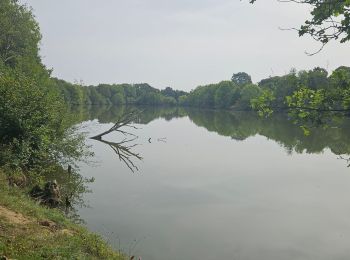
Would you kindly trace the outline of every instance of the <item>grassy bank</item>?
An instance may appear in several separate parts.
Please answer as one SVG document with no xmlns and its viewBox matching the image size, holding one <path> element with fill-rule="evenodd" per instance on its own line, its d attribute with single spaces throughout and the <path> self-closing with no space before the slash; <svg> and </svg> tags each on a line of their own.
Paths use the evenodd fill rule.
<svg viewBox="0 0 350 260">
<path fill-rule="evenodd" d="M 120 254 L 114 251 L 98 236 L 89 232 L 84 228 L 78 225 L 74 224 L 64 217 L 62 213 L 57 210 L 46 208 L 38 205 L 27 196 L 23 191 L 18 188 L 13 188 L 8 186 L 5 174 L 0 171 L 0 259 L 4 258 L 15 259 L 119 259 L 127 259 Z"/>
</svg>

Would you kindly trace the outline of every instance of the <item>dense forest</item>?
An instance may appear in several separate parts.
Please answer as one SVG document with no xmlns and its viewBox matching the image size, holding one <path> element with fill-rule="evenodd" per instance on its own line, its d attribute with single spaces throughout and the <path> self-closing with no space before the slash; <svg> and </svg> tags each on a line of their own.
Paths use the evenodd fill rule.
<svg viewBox="0 0 350 260">
<path fill-rule="evenodd" d="M 53 77 L 52 82 L 55 87 L 61 94 L 63 98 L 68 105 L 124 105 L 128 104 L 143 105 L 177 105 L 180 97 L 187 94 L 186 92 L 172 89 L 173 88 L 168 87 L 163 90 L 159 90 L 150 86 L 148 83 L 134 84 L 114 84 L 110 85 L 106 84 L 101 84 L 97 86 L 82 86 L 78 84 L 73 84 Z"/>
<path fill-rule="evenodd" d="M 227 108 L 239 110 L 246 110 L 253 109 L 265 112 L 269 112 L 273 109 L 278 110 L 289 108 L 298 108 L 322 110 L 346 110 L 349 106 L 350 68 L 343 66 L 333 71 L 330 76 L 325 69 L 317 67 L 312 70 L 307 71 L 303 70 L 298 72 L 294 68 L 287 75 L 270 77 L 262 80 L 256 84 L 252 83 L 251 78 L 248 74 L 244 72 L 233 74 L 231 81 L 224 81 L 217 84 L 213 84 L 205 86 L 201 86 L 192 91 L 186 96 L 180 97 L 179 104 L 188 106 L 214 108 Z"/>
<path fill-rule="evenodd" d="M 349 106 L 350 72 L 350 67 L 341 66 L 328 75 L 327 70 L 317 67 L 308 71 L 304 70 L 300 71 L 293 69 L 287 74 L 283 76 L 275 76 L 264 79 L 253 85 L 250 75 L 244 72 L 235 73 L 230 80 L 198 87 L 188 93 L 184 91 L 175 90 L 170 87 L 160 90 L 152 87 L 148 84 L 101 84 L 97 86 L 82 86 L 78 84 L 73 84 L 54 78 L 52 82 L 61 94 L 67 104 L 76 105 L 121 105 L 125 104 L 144 105 L 154 105 L 183 106 L 203 108 L 211 108 L 241 110 L 249 110 L 253 109 L 263 113 L 270 113 L 274 110 L 278 110 L 290 108 L 300 108 L 316 110 L 347 110 Z"/>
</svg>

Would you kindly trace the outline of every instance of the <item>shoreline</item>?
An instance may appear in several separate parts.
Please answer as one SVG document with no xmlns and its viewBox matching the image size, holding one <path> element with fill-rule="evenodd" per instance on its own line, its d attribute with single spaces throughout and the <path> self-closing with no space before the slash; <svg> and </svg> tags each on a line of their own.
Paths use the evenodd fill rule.
<svg viewBox="0 0 350 260">
<path fill-rule="evenodd" d="M 123 260 L 128 259 L 125 255 L 112 249 L 112 247 L 98 235 L 91 232 L 86 228 L 69 220 L 60 210 L 44 207 L 39 205 L 26 194 L 21 188 L 9 187 L 5 174 L 0 169 L 0 260 L 13 259 L 108 259 Z"/>
</svg>

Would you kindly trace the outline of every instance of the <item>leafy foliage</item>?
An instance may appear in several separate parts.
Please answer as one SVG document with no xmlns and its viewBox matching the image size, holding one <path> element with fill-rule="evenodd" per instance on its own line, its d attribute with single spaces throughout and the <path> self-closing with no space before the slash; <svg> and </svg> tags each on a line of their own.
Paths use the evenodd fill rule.
<svg viewBox="0 0 350 260">
<path fill-rule="evenodd" d="M 161 91 L 152 87 L 146 83 L 138 84 L 114 84 L 110 85 L 106 84 L 101 84 L 97 86 L 83 86 L 76 84 L 72 84 L 62 80 L 57 79 L 53 79 L 54 84 L 58 91 L 60 91 L 66 103 L 70 105 L 123 105 L 127 104 L 148 105 L 177 105 L 180 95 L 186 95 L 187 93 L 183 91 L 174 90 L 169 87 Z"/>
<path fill-rule="evenodd" d="M 299 36 L 309 35 L 315 39 L 315 40 L 320 42 L 323 46 L 332 40 L 338 40 L 342 43 L 346 42 L 350 40 L 350 0 L 292 0 L 287 2 L 294 2 L 302 4 L 307 4 L 312 7 L 311 16 L 311 20 L 306 20 L 304 24 L 300 26 L 298 30 Z M 256 0 L 250 0 L 250 4 L 256 2 Z"/>
<path fill-rule="evenodd" d="M 244 110 L 251 110 L 250 100 L 255 97 L 259 96 L 261 91 L 259 87 L 251 83 L 250 76 L 246 73 L 238 73 L 236 78 L 232 81 L 223 81 L 217 84 L 212 84 L 204 86 L 199 86 L 194 90 L 189 93 L 187 97 L 182 96 L 180 100 L 181 100 L 180 105 L 187 106 L 195 107 L 212 108 L 216 108 Z"/>
<path fill-rule="evenodd" d="M 232 78 L 230 79 L 239 86 L 244 86 L 244 85 L 252 83 L 251 76 L 248 74 L 244 72 L 241 72 L 233 74 Z"/>
<path fill-rule="evenodd" d="M 271 107 L 271 105 L 276 98 L 275 97 L 272 91 L 268 89 L 264 89 L 266 90 L 263 90 L 260 96 L 251 99 L 251 105 L 254 110 L 258 111 L 259 115 L 262 116 L 266 115 L 269 116 L 273 113 L 273 111 Z"/>
<path fill-rule="evenodd" d="M 252 100 L 252 106 L 261 115 L 270 115 L 275 110 L 288 109 L 289 117 L 303 129 L 305 133 L 309 133 L 309 128 L 316 125 L 324 125 L 326 128 L 330 121 L 334 120 L 338 117 L 334 113 L 345 113 L 349 112 L 350 104 L 350 100 L 349 96 L 350 90 L 350 68 L 342 66 L 337 69 L 329 76 L 326 70 L 318 68 L 308 71 L 293 72 L 285 76 L 271 78 L 267 80 L 263 80 L 258 84 L 263 90 L 262 94 L 257 98 Z"/>
<path fill-rule="evenodd" d="M 70 121 L 65 104 L 58 91 L 54 86 L 49 72 L 41 62 L 39 54 L 39 42 L 41 38 L 39 28 L 30 10 L 25 6 L 14 0 L 5 0 L 0 3 L 0 122 L 0 167 L 5 165 L 28 172 L 33 169 L 42 169 L 52 164 L 66 162 L 71 159 L 76 159 L 85 153 L 80 136 L 75 135 L 70 132 Z"/>
<path fill-rule="evenodd" d="M 241 97 L 239 101 L 239 105 L 242 109 L 246 110 L 250 110 L 251 106 L 251 100 L 258 97 L 261 93 L 261 89 L 256 85 L 252 84 L 246 84 L 242 89 L 240 95 L 241 93 Z"/>
</svg>

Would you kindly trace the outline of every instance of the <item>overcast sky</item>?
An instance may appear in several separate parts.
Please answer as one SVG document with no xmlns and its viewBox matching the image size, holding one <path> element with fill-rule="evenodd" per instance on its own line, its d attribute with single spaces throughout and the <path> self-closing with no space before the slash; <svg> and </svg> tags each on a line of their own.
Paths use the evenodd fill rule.
<svg viewBox="0 0 350 260">
<path fill-rule="evenodd" d="M 320 66 L 331 70 L 341 65 L 350 66 L 350 44 L 331 43 L 321 53 L 311 57 L 306 55 L 305 51 L 313 52 L 319 48 L 319 44 L 308 38 L 299 38 L 295 31 L 282 31 L 277 28 L 298 27 L 308 16 L 311 7 L 290 3 L 279 3 L 275 0 L 260 0 L 254 5 L 249 4 L 247 0 L 94 0 L 21 0 L 33 7 L 43 35 L 41 50 L 44 63 L 50 68 L 54 69 L 53 75 L 68 81 L 82 80 L 86 84 L 111 83 L 135 83 L 146 82 L 157 88 L 169 86 L 178 89 L 189 90 L 201 85 L 229 79 L 234 72 L 244 71 L 251 74 L 254 82 L 272 75 L 282 75 L 294 67 L 298 69 L 309 69 Z"/>
</svg>

